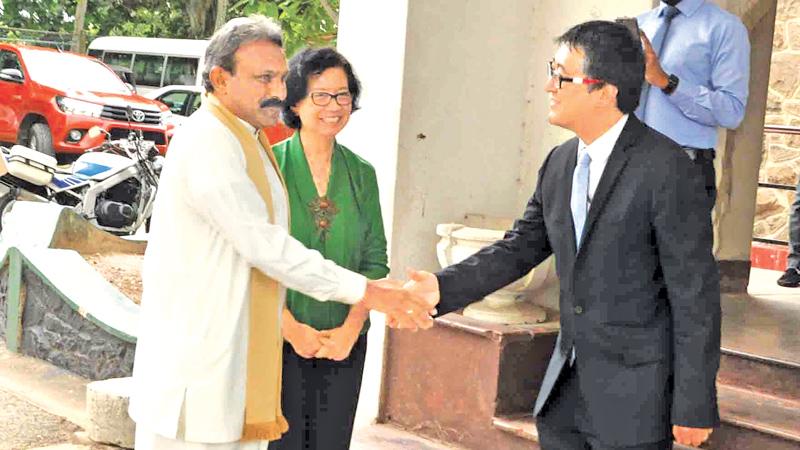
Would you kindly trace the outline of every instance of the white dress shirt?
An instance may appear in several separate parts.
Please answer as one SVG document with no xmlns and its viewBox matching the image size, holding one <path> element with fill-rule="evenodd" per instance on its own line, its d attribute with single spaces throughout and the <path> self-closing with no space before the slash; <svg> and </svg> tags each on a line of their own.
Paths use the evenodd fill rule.
<svg viewBox="0 0 800 450">
<path fill-rule="evenodd" d="M 160 182 L 143 269 L 143 290 L 130 412 L 137 425 L 161 436 L 205 443 L 224 443 L 240 440 L 244 415 L 247 344 L 249 325 L 249 283 L 251 267 L 255 267 L 285 286 L 323 301 L 329 300 L 356 303 L 363 297 L 366 287 L 366 277 L 342 268 L 325 259 L 316 251 L 308 249 L 288 234 L 288 205 L 277 173 L 266 157 L 262 158 L 271 189 L 275 220 L 269 224 L 266 206 L 246 172 L 244 153 L 236 137 L 209 112 L 201 108 L 184 124 L 172 140 Z M 282 288 L 278 307 L 282 309 L 286 290 Z M 184 436 L 176 436 L 182 421 Z M 279 323 L 265 324 L 270 327 L 280 327 Z"/>
<path fill-rule="evenodd" d="M 589 168 L 589 202 L 591 203 L 603 172 L 609 157 L 628 119 L 628 115 L 625 114 L 610 128 L 593 142 L 588 146 L 583 140 L 579 139 L 578 152 L 579 156 L 585 151 L 589 153 L 591 160 Z"/>
</svg>

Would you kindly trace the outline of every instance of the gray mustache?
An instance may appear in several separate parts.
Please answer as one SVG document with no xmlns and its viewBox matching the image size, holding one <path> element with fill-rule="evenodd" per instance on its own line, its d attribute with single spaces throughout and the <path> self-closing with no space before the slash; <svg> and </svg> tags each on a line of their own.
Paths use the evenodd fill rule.
<svg viewBox="0 0 800 450">
<path fill-rule="evenodd" d="M 283 106 L 283 104 L 282 100 L 276 97 L 275 97 L 263 100 L 259 103 L 260 108 L 271 108 L 269 107 L 279 108 Z"/>
</svg>

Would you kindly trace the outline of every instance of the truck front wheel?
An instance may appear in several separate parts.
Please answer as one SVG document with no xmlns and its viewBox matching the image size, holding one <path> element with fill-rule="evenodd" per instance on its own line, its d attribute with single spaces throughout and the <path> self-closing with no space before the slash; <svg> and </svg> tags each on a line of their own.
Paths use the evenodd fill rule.
<svg viewBox="0 0 800 450">
<path fill-rule="evenodd" d="M 44 123 L 33 123 L 29 131 L 29 137 L 28 146 L 31 148 L 47 155 L 55 157 L 55 152 L 53 146 L 52 134 L 48 125 Z"/>
</svg>

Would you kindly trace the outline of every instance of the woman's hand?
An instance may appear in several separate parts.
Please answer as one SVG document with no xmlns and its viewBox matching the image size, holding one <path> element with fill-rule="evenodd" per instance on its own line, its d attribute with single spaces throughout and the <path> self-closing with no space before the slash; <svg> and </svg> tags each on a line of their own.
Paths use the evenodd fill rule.
<svg viewBox="0 0 800 450">
<path fill-rule="evenodd" d="M 282 333 L 285 340 L 291 344 L 295 352 L 302 357 L 308 359 L 315 356 L 322 346 L 321 332 L 305 324 L 296 321 L 292 315 L 285 309 L 282 329 Z"/>
<path fill-rule="evenodd" d="M 355 343 L 359 339 L 361 327 L 356 327 L 346 323 L 340 327 L 319 332 L 322 345 L 315 355 L 318 358 L 325 358 L 337 361 L 342 361 L 348 357 Z"/>
</svg>

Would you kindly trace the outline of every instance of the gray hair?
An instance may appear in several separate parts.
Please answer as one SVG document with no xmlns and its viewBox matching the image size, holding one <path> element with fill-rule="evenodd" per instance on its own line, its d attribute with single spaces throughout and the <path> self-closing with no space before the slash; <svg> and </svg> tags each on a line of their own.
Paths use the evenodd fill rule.
<svg viewBox="0 0 800 450">
<path fill-rule="evenodd" d="M 248 17 L 239 17 L 230 20 L 214 33 L 206 50 L 204 68 L 202 74 L 203 83 L 207 92 L 213 92 L 214 89 L 210 79 L 210 72 L 213 67 L 218 66 L 231 73 L 235 73 L 235 61 L 234 56 L 236 52 L 242 45 L 256 41 L 266 41 L 271 42 L 279 47 L 283 46 L 282 30 L 278 24 L 272 19 L 262 15 L 252 15 Z"/>
</svg>

